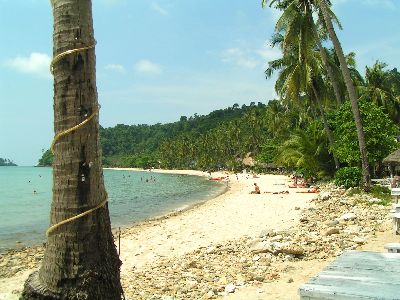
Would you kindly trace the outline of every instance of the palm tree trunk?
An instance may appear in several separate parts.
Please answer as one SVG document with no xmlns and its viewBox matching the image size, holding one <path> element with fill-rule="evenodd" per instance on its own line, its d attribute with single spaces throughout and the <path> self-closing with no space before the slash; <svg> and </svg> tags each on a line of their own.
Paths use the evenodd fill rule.
<svg viewBox="0 0 400 300">
<path fill-rule="evenodd" d="M 368 160 L 368 156 L 365 139 L 365 136 L 359 109 L 357 95 L 347 65 L 343 52 L 341 45 L 336 35 L 327 6 L 325 0 L 319 0 L 320 6 L 328 32 L 333 44 L 340 63 L 340 67 L 342 72 L 349 95 L 356 126 L 361 157 L 363 173 L 364 185 L 364 189 L 369 190 L 371 183 L 371 179 Z"/>
<path fill-rule="evenodd" d="M 122 292 L 119 270 L 121 264 L 114 244 L 107 204 L 83 217 L 60 226 L 49 235 L 42 264 L 40 270 L 30 275 L 25 284 L 22 299 L 121 299 Z M 107 197 L 104 185 L 101 161 L 101 149 L 99 143 L 99 133 L 98 114 L 84 126 L 63 137 L 55 145 L 53 168 L 53 198 L 51 209 L 50 223 L 53 225 L 95 207 Z M 95 69 L 95 53 L 94 48 L 69 54 L 54 64 L 54 129 L 57 134 L 80 123 L 98 109 Z M 91 7 L 91 0 L 52 0 L 54 22 L 53 43 L 53 55 L 55 56 L 67 50 L 89 46 L 95 44 Z"/>
<path fill-rule="evenodd" d="M 332 69 L 330 65 L 329 64 L 326 53 L 325 48 L 322 47 L 320 40 L 317 40 L 317 43 L 321 56 L 323 62 L 327 71 L 328 76 L 331 81 L 331 82 L 338 105 L 342 104 L 343 101 L 342 100 L 339 85 L 335 77 Z"/>
<path fill-rule="evenodd" d="M 334 141 L 333 137 L 332 132 L 329 127 L 324 110 L 318 93 L 315 87 L 314 83 L 311 84 L 311 85 L 318 107 L 320 111 L 321 116 L 323 120 L 325 130 L 328 138 L 329 143 L 332 149 L 334 148 Z M 333 154 L 334 161 L 336 169 L 338 169 L 340 168 L 340 164 L 336 156 Z"/>
<path fill-rule="evenodd" d="M 312 21 L 313 30 L 316 37 L 316 42 L 321 55 L 322 60 L 325 66 L 327 73 L 332 85 L 337 102 L 338 106 L 342 103 L 342 99 L 340 91 L 339 85 L 334 75 L 334 73 L 329 63 L 326 53 L 325 48 L 322 46 L 320 37 L 316 28 L 312 15 L 312 11 L 311 7 L 309 3 L 306 4 L 308 10 L 310 13 L 310 18 Z"/>
</svg>

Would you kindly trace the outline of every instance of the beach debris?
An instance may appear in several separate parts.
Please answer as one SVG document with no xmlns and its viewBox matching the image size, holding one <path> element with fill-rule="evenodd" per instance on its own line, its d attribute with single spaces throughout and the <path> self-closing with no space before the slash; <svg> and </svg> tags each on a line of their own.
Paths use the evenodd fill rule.
<svg viewBox="0 0 400 300">
<path fill-rule="evenodd" d="M 319 195 L 319 199 L 323 200 L 323 201 L 327 200 L 331 198 L 331 193 L 327 191 L 323 192 L 322 191 Z"/>
<path fill-rule="evenodd" d="M 281 249 L 281 253 L 287 254 L 295 256 L 302 256 L 304 253 L 305 252 L 303 248 L 299 246 L 293 245 L 289 245 L 291 246 L 286 246 Z"/>
<path fill-rule="evenodd" d="M 329 227 L 333 227 L 339 224 L 339 221 L 337 220 L 328 220 L 327 222 L 327 226 Z"/>
<path fill-rule="evenodd" d="M 231 293 L 235 292 L 236 288 L 237 287 L 233 284 L 231 283 L 227 285 L 224 290 L 226 291 L 224 292 Z"/>
<path fill-rule="evenodd" d="M 351 212 L 343 214 L 340 218 L 340 220 L 349 221 L 353 220 L 357 218 L 357 215 L 355 213 Z"/>
<path fill-rule="evenodd" d="M 337 228 L 330 228 L 324 232 L 323 235 L 325 236 L 329 236 L 333 234 L 337 234 L 341 231 Z"/>
</svg>

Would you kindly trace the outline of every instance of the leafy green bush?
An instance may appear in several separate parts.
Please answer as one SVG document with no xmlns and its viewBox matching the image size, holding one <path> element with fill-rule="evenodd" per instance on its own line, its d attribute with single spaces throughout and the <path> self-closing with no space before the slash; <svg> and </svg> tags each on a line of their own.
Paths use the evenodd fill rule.
<svg viewBox="0 0 400 300">
<path fill-rule="evenodd" d="M 365 134 L 365 138 L 369 162 L 371 164 L 379 163 L 388 155 L 398 147 L 396 140 L 392 138 L 398 134 L 398 128 L 384 111 L 382 107 L 379 107 L 373 103 L 364 99 L 359 102 L 359 107 Z M 346 101 L 331 117 L 331 122 L 330 126 L 333 128 L 335 143 L 333 152 L 341 162 L 351 166 L 357 166 L 361 160 L 357 132 L 351 107 L 350 101 Z"/>
<path fill-rule="evenodd" d="M 338 170 L 335 175 L 335 184 L 339 186 L 343 186 L 346 188 L 355 187 L 359 186 L 362 177 L 362 173 L 360 169 L 356 167 L 345 167 Z"/>
</svg>

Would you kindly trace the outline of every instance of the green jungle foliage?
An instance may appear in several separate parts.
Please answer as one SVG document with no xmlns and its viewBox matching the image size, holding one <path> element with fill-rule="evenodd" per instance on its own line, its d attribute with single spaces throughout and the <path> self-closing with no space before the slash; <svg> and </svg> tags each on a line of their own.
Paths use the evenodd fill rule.
<svg viewBox="0 0 400 300">
<path fill-rule="evenodd" d="M 53 160 L 53 155 L 50 149 L 46 151 L 45 151 L 42 156 L 39 160 L 37 167 L 38 166 L 42 167 L 47 166 L 52 166 Z"/>
<path fill-rule="evenodd" d="M 333 164 L 332 157 L 328 151 L 328 142 L 323 130 L 323 127 L 320 121 L 316 121 L 309 123 L 305 129 L 298 128 L 290 135 L 289 139 L 283 142 L 276 152 L 277 155 L 275 159 L 279 164 L 292 168 L 303 174 L 305 178 L 309 178 L 316 177 L 320 178 L 333 173 Z"/>
<path fill-rule="evenodd" d="M 368 154 L 371 166 L 381 162 L 386 156 L 399 147 L 394 137 L 398 134 L 399 129 L 384 111 L 382 107 L 379 107 L 375 104 L 366 100 L 360 100 L 359 104 L 361 116 L 365 133 Z M 358 166 L 360 161 L 360 155 L 356 130 L 350 103 L 346 102 L 333 113 L 331 123 L 335 136 L 335 145 L 332 152 L 338 157 L 340 161 L 351 166 Z"/>
<path fill-rule="evenodd" d="M 9 159 L 5 158 L 0 158 L 0 166 L 17 166 L 14 162 Z"/>
<path fill-rule="evenodd" d="M 344 186 L 346 189 L 359 186 L 362 178 L 362 173 L 360 169 L 356 167 L 345 167 L 338 170 L 335 175 L 335 184 L 339 186 Z"/>
</svg>

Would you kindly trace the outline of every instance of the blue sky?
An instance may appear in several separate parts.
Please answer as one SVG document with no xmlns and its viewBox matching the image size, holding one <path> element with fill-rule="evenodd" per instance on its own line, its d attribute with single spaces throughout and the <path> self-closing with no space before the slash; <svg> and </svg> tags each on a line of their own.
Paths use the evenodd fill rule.
<svg viewBox="0 0 400 300">
<path fill-rule="evenodd" d="M 238 103 L 247 105 L 252 101 L 265 103 L 274 98 L 273 81 L 266 81 L 263 73 L 267 61 L 279 57 L 279 52 L 269 47 L 269 40 L 279 13 L 270 9 L 261 9 L 260 1 L 226 0 L 93 0 L 93 8 L 97 63 L 97 86 L 101 105 L 100 120 L 101 125 L 107 127 L 119 124 L 151 124 L 177 121 L 181 115 L 203 114 Z M 0 157 L 10 158 L 20 165 L 35 165 L 43 150 L 48 148 L 53 136 L 53 99 L 52 79 L 48 70 L 52 49 L 52 15 L 49 0 L 0 0 L 0 35 L 2 39 L 0 50 Z M 400 67 L 400 35 L 397 30 L 400 26 L 400 0 L 333 0 L 335 11 L 342 23 L 344 30 L 338 33 L 345 52 L 354 51 L 357 55 L 358 68 L 363 73 L 366 65 L 371 65 L 378 59 L 388 63 L 390 67 Z"/>
</svg>

